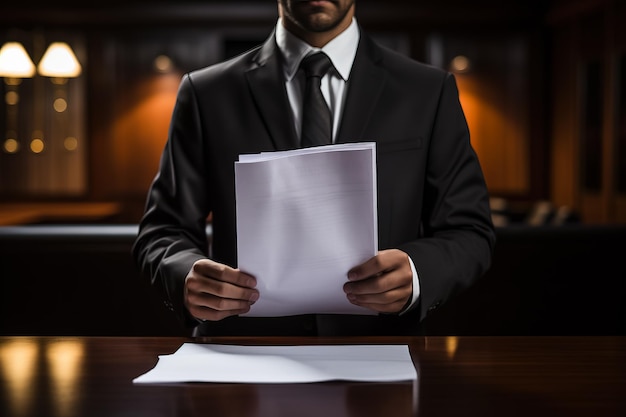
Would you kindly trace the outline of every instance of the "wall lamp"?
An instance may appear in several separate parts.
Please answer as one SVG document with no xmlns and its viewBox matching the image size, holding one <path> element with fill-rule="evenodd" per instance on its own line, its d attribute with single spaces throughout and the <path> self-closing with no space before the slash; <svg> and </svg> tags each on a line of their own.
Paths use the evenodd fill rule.
<svg viewBox="0 0 626 417">
<path fill-rule="evenodd" d="M 457 55 L 451 60 L 450 65 L 450 69 L 453 73 L 458 74 L 463 74 L 467 73 L 471 70 L 472 64 L 469 58 L 463 55 Z"/>
<path fill-rule="evenodd" d="M 54 42 L 50 44 L 36 67 L 21 43 L 17 42 L 7 42 L 0 49 L 0 77 L 4 77 L 7 88 L 5 99 L 7 106 L 7 117 L 6 136 L 2 146 L 6 153 L 15 153 L 19 151 L 20 145 L 18 138 L 18 105 L 19 99 L 18 86 L 23 78 L 32 78 L 37 73 L 42 76 L 49 77 L 54 85 L 65 85 L 68 78 L 78 77 L 82 70 L 81 66 L 70 46 L 64 42 Z M 65 93 L 55 101 L 55 111 L 60 112 L 64 111 L 67 106 Z M 43 150 L 43 139 L 37 139 L 39 151 Z"/>
<path fill-rule="evenodd" d="M 53 79 L 60 78 L 64 79 L 78 77 L 81 73 L 81 66 L 76 57 L 73 51 L 67 43 L 61 42 L 55 42 L 50 44 L 43 56 L 37 68 L 39 75 L 50 77 Z"/>
<path fill-rule="evenodd" d="M 35 65 L 20 42 L 7 42 L 0 49 L 0 76 L 5 77 L 5 81 L 9 80 L 8 84 L 15 82 L 19 83 L 19 81 L 13 81 L 23 78 L 32 78 L 35 74 Z"/>
<path fill-rule="evenodd" d="M 17 42 L 8 42 L 1 47 L 0 52 L 0 76 L 4 77 L 4 81 L 7 86 L 5 94 L 6 108 L 6 135 L 3 142 L 3 147 L 6 153 L 15 153 L 19 151 L 20 145 L 18 130 L 18 104 L 20 99 L 18 87 L 21 82 L 22 78 L 32 78 L 35 74 L 35 66 L 31 59 L 22 45 Z"/>
<path fill-rule="evenodd" d="M 7 42 L 0 49 L 0 76 L 10 79 L 13 78 L 30 78 L 34 76 L 36 71 L 41 75 L 53 78 L 71 78 L 79 76 L 81 72 L 81 66 L 70 46 L 64 42 L 55 42 L 51 43 L 45 52 L 37 68 L 35 66 L 22 44 L 18 42 Z"/>
</svg>

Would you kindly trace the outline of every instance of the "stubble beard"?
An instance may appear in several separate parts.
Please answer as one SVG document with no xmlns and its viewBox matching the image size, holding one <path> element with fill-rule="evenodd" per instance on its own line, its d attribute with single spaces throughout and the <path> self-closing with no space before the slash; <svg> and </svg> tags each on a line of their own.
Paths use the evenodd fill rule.
<svg viewBox="0 0 626 417">
<path fill-rule="evenodd" d="M 331 31 L 341 24 L 350 10 L 354 3 L 354 0 L 348 3 L 344 9 L 335 8 L 336 13 L 328 13 L 327 8 L 321 7 L 315 7 L 312 12 L 302 12 L 298 10 L 293 10 L 297 5 L 294 7 L 284 7 L 286 17 L 298 26 L 308 32 L 317 33 L 321 33 Z M 337 3 L 333 1 L 333 4 L 337 7 Z"/>
</svg>

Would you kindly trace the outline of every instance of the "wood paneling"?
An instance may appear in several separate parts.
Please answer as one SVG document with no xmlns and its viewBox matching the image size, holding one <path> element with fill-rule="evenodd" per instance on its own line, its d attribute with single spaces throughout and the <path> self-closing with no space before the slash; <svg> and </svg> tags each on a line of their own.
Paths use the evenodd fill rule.
<svg viewBox="0 0 626 417">
<path fill-rule="evenodd" d="M 626 163 L 620 156 L 623 151 L 620 144 L 622 119 L 619 76 L 621 71 L 620 58 L 626 50 L 623 40 L 626 36 L 626 28 L 622 23 L 626 17 L 625 7 L 619 1 L 605 1 L 596 3 L 578 2 L 578 7 L 562 6 L 563 10 L 552 13 L 560 18 L 553 20 L 552 90 L 553 94 L 552 129 L 552 199 L 560 204 L 573 207 L 586 223 L 624 223 L 626 219 L 624 211 L 624 196 L 619 190 L 619 181 L 621 169 Z"/>
<path fill-rule="evenodd" d="M 88 141 L 88 190 L 85 198 L 91 200 L 113 200 L 135 207 L 129 221 L 135 221 L 144 201 L 148 185 L 156 170 L 173 104 L 174 80 L 157 76 L 149 66 L 161 48 L 177 62 L 176 74 L 215 62 L 228 54 L 227 39 L 244 46 L 263 39 L 271 30 L 276 20 L 276 4 L 262 1 L 250 2 L 219 1 L 147 2 L 130 0 L 123 2 L 96 2 L 89 5 L 46 4 L 33 8 L 31 2 L 11 5 L 7 14 L 0 15 L 0 23 L 16 27 L 27 34 L 36 27 L 44 31 L 63 29 L 81 35 L 86 41 L 86 125 Z M 361 24 L 370 32 L 384 38 L 400 37 L 407 40 L 406 51 L 414 58 L 429 63 L 428 40 L 434 34 L 448 40 L 446 53 L 455 54 L 464 49 L 476 65 L 471 73 L 457 75 L 460 93 L 472 135 L 472 140 L 483 166 L 490 191 L 495 195 L 530 201 L 549 198 L 550 161 L 547 157 L 549 135 L 544 120 L 549 103 L 545 89 L 542 21 L 547 5 L 539 0 L 506 2 L 482 0 L 477 2 L 450 1 L 444 5 L 436 2 L 390 1 L 383 6 L 377 1 L 359 0 L 357 15 Z M 446 67 L 453 54 L 438 64 Z M 0 31 L 0 40 L 10 32 Z"/>
</svg>

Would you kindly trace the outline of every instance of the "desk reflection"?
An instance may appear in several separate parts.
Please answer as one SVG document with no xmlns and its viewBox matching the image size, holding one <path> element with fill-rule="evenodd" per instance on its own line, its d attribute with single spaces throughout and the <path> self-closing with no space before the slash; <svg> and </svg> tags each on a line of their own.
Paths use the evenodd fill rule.
<svg viewBox="0 0 626 417">
<path fill-rule="evenodd" d="M 185 395 L 180 398 L 179 408 L 180 414 L 201 417 L 216 415 L 227 417 L 291 417 L 295 416 L 354 417 L 362 417 L 417 416 L 418 381 L 400 383 L 355 383 L 333 382 L 304 384 L 224 385 L 200 385 L 184 391 Z"/>
<path fill-rule="evenodd" d="M 334 417 L 405 417 L 417 415 L 419 381 L 387 382 L 353 382 L 339 381 L 303 384 L 232 384 L 196 383 L 136 385 L 131 382 L 133 378 L 151 368 L 159 355 L 175 351 L 185 340 L 137 338 L 10 337 L 0 339 L 0 416 L 15 417 L 51 417 L 140 415 L 144 416 L 241 417 L 274 417 L 311 416 Z"/>
<path fill-rule="evenodd" d="M 30 408 L 42 397 L 42 389 L 44 393 L 43 398 L 49 398 L 50 414 L 61 417 L 71 416 L 77 404 L 80 400 L 80 384 L 84 346 L 82 342 L 73 339 L 61 340 L 50 340 L 45 343 L 39 343 L 31 339 L 16 339 L 0 345 L 0 363 L 5 389 L 1 397 L 11 416 L 19 417 L 31 415 L 34 411 Z M 39 389 L 41 375 L 47 375 L 47 384 Z"/>
<path fill-rule="evenodd" d="M 34 392 L 33 388 L 37 372 L 39 349 L 39 345 L 31 341 L 16 340 L 0 346 L 0 362 L 2 373 L 2 379 L 6 381 L 4 389 L 1 393 L 2 402 L 7 409 L 11 411 L 11 415 L 18 417 L 29 415 L 29 406 L 33 403 Z"/>
<path fill-rule="evenodd" d="M 367 417 L 446 416 L 467 415 L 487 417 L 496 416 L 626 416 L 626 336 L 607 337 L 457 337 L 371 338 L 216 338 L 211 343 L 289 345 L 320 344 L 407 343 L 418 374 L 417 382 L 361 383 L 340 381 L 305 384 L 223 384 L 201 383 L 166 384 L 133 384 L 132 379 L 155 367 L 159 355 L 173 353 L 184 343 L 196 340 L 188 338 L 108 337 L 0 337 L 0 416 L 15 417 L 116 417 L 120 416 L 197 417 L 281 417 L 285 416 L 348 417 Z"/>
</svg>

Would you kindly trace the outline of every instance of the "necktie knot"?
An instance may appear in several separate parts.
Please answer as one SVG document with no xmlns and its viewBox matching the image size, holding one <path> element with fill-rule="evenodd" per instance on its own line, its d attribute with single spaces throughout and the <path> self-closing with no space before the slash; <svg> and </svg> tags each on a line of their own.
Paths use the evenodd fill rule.
<svg viewBox="0 0 626 417">
<path fill-rule="evenodd" d="M 306 77 L 317 77 L 321 78 L 326 74 L 332 65 L 332 64 L 329 58 L 325 53 L 321 52 L 317 52 L 308 56 L 303 59 L 301 63 L 301 67 L 305 72 Z"/>
</svg>

